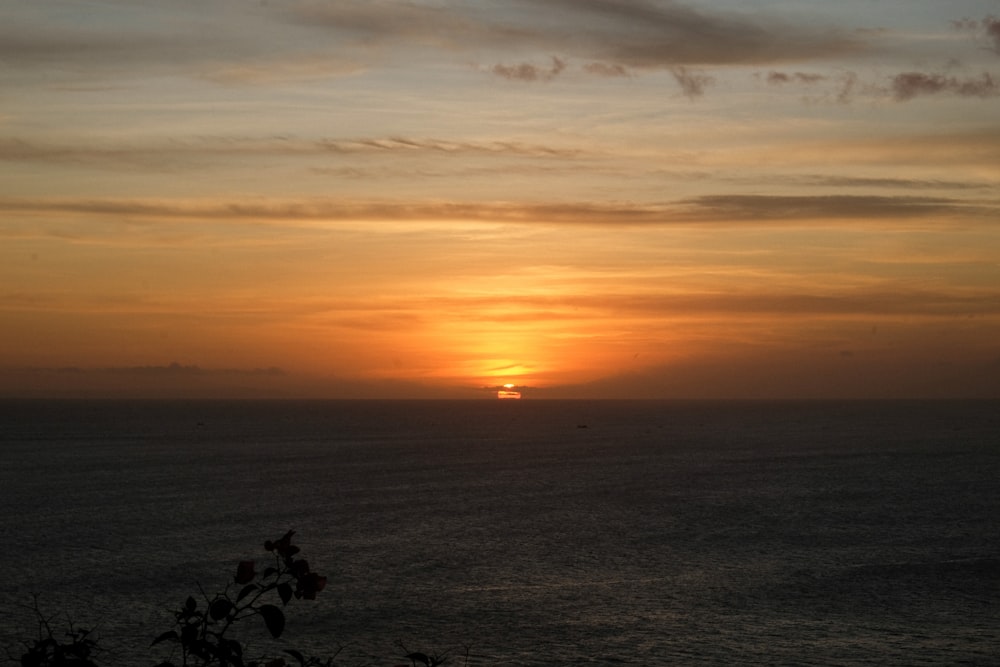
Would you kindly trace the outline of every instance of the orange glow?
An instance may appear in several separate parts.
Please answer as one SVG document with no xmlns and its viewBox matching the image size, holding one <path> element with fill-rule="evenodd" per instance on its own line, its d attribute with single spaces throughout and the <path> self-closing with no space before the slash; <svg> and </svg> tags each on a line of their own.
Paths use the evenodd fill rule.
<svg viewBox="0 0 1000 667">
<path fill-rule="evenodd" d="M 900 32 L 856 34 L 857 53 L 839 38 L 805 49 L 806 39 L 772 40 L 775 70 L 738 44 L 709 67 L 683 37 L 670 47 L 634 42 L 636 12 L 609 12 L 597 23 L 592 3 L 408 3 L 410 39 L 396 39 L 393 3 L 366 3 L 363 39 L 380 48 L 354 50 L 350 26 L 336 45 L 321 31 L 281 16 L 306 10 L 230 11 L 238 4 L 204 3 L 202 20 L 236 42 L 274 34 L 267 56 L 251 64 L 223 41 L 177 59 L 166 31 L 132 59 L 116 48 L 94 48 L 80 69 L 77 48 L 102 38 L 119 47 L 172 22 L 171 7 L 114 14 L 115 3 L 62 3 L 54 13 L 43 3 L 19 3 L 17 22 L 31 76 L 11 76 L 0 126 L 0 161 L 15 171 L 0 186 L 0 396 L 378 398 L 694 398 L 1000 396 L 1000 207 L 995 84 L 996 53 L 985 47 L 996 22 L 946 3 L 930 3 Z M 440 4 L 471 29 L 440 39 L 433 29 Z M 514 58 L 503 39 L 483 39 L 497 26 L 531 31 Z M 743 26 L 744 15 L 721 8 L 697 20 Z M 351 94 L 332 131 L 328 101 L 340 100 L 338 75 Z M 565 24 L 589 34 L 563 54 Z M 963 64 L 948 72 L 913 70 L 916 62 Z M 420 123 L 399 125 L 398 110 L 413 104 Z M 170 72 L 170 87 L 149 82 L 148 70 Z M 860 23 L 846 9 L 832 34 Z M 607 59 L 635 47 L 645 55 L 629 62 Z M 114 33 L 93 34 L 90 24 L 115 25 Z M 573 59 L 547 71 L 552 57 Z M 842 122 L 849 104 L 863 111 Z M 882 24 L 875 10 L 861 23 Z M 184 107 L 183 124 L 169 111 Z"/>
</svg>

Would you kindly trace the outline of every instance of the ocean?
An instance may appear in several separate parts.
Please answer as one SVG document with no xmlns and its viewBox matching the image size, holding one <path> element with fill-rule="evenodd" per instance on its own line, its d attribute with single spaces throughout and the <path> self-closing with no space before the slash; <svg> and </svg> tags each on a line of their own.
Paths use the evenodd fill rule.
<svg viewBox="0 0 1000 667">
<path fill-rule="evenodd" d="M 448 665 L 1000 665 L 1000 401 L 738 402 L 520 401 L 0 401 L 0 610 L 0 644 L 16 659 L 21 640 L 35 635 L 31 597 L 55 623 L 97 628 L 103 647 L 101 665 L 153 665 L 170 655 L 164 647 L 148 648 L 189 594 L 223 589 L 241 559 L 267 560 L 262 544 L 294 528 L 303 556 L 330 581 L 315 601 L 293 600 L 282 645 L 336 658 L 337 665 L 400 665 L 407 650 L 449 656 Z"/>
</svg>

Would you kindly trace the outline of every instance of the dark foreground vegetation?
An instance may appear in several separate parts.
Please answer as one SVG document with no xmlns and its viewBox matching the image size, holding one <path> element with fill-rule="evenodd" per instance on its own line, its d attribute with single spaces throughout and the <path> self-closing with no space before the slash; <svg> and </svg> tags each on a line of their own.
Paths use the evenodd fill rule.
<svg viewBox="0 0 1000 667">
<path fill-rule="evenodd" d="M 173 613 L 173 626 L 150 641 L 150 663 L 156 667 L 336 667 L 336 655 L 323 657 L 307 656 L 295 648 L 255 647 L 247 637 L 247 624 L 262 624 L 270 638 L 278 640 L 285 630 L 286 617 L 283 609 L 295 600 L 313 601 L 326 587 L 327 578 L 312 570 L 306 560 L 299 557 L 300 548 L 291 542 L 295 531 L 290 531 L 277 540 L 264 542 L 264 548 L 270 555 L 262 568 L 254 561 L 240 561 L 236 566 L 234 575 L 222 591 L 210 596 L 201 587 L 197 596 L 189 596 Z M 7 650 L 7 662 L 27 667 L 101 667 L 106 654 L 96 633 L 65 620 L 65 627 L 55 625 L 53 618 L 43 615 L 37 595 L 33 607 L 38 626 L 36 638 L 24 641 L 21 647 Z M 436 667 L 445 663 L 446 657 L 408 651 L 401 646 L 402 667 Z"/>
</svg>

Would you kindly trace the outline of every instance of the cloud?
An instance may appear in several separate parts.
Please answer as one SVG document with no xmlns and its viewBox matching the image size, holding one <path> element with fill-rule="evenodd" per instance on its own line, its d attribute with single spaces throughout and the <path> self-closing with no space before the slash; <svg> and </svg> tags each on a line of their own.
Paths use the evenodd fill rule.
<svg viewBox="0 0 1000 667">
<path fill-rule="evenodd" d="M 432 137 L 407 137 L 399 136 L 344 138 L 297 139 L 292 137 L 238 137 L 208 137 L 160 142 L 119 144 L 51 143 L 34 142 L 15 137 L 0 137 L 0 161 L 90 165 L 127 169 L 142 168 L 157 171 L 169 171 L 179 166 L 203 166 L 221 159 L 279 156 L 320 157 L 333 153 L 346 155 L 379 154 L 431 155 L 435 154 L 476 155 L 503 157 L 574 159 L 585 155 L 584 150 L 512 141 L 474 141 L 448 140 Z"/>
<path fill-rule="evenodd" d="M 131 74 L 146 80 L 152 75 L 184 73 L 195 78 L 234 67 L 249 67 L 254 62 L 281 60 L 288 56 L 299 60 L 293 49 L 284 49 L 280 54 L 262 48 L 262 40 L 253 34 L 262 30 L 259 18 L 247 13 L 248 21 L 233 20 L 230 14 L 206 4 L 194 12 L 175 7 L 133 4 L 126 9 L 96 5 L 77 8 L 68 3 L 54 2 L 30 6 L 34 11 L 18 8 L 0 26 L 0 62 L 28 71 L 43 70 L 51 77 L 75 82 L 113 78 L 119 81 Z M 160 24 L 170 25 L 168 30 L 157 28 Z"/>
<path fill-rule="evenodd" d="M 801 85 L 809 87 L 810 95 L 803 99 L 810 103 L 828 103 L 832 102 L 844 105 L 851 104 L 859 93 L 868 94 L 878 89 L 874 86 L 862 84 L 857 73 L 852 71 L 843 71 L 836 74 L 826 75 L 814 73 L 795 72 L 791 73 L 771 70 L 765 78 L 766 83 L 771 86 Z M 824 92 L 815 93 L 815 86 L 822 83 L 827 83 L 831 87 Z"/>
<path fill-rule="evenodd" d="M 882 317 L 907 316 L 945 319 L 973 315 L 1000 316 L 1000 290 L 987 288 L 961 293 L 908 288 L 904 285 L 881 286 L 868 289 L 831 288 L 827 291 L 769 291 L 765 286 L 743 291 L 736 287 L 721 291 L 689 291 L 682 293 L 653 294 L 623 292 L 549 296 L 519 295 L 497 296 L 491 299 L 491 307 L 508 311 L 499 316 L 495 311 L 483 312 L 480 297 L 436 301 L 438 307 L 446 303 L 451 310 L 464 313 L 462 319 L 488 322 L 607 319 L 611 312 L 618 318 L 697 318 L 742 315 L 786 316 L 792 318 L 808 316 L 835 317 Z M 490 369 L 499 372 L 505 368 Z"/>
<path fill-rule="evenodd" d="M 633 75 L 623 66 L 619 64 L 612 64 L 601 62 L 591 62 L 584 65 L 584 71 L 593 75 L 605 77 L 629 77 Z"/>
<path fill-rule="evenodd" d="M 853 99 L 857 86 L 858 78 L 855 72 L 846 72 L 840 76 L 840 87 L 836 95 L 836 101 L 841 104 L 849 104 Z"/>
<path fill-rule="evenodd" d="M 197 41 L 184 34 L 170 36 L 150 31 L 119 32 L 108 29 L 97 29 L 92 27 L 39 25 L 13 20 L 6 21 L 0 29 L 0 62 L 18 67 L 54 65 L 70 68 L 75 71 L 83 71 L 95 66 L 138 64 L 148 66 L 158 61 L 164 62 L 173 57 L 184 59 L 200 51 Z"/>
<path fill-rule="evenodd" d="M 496 75 L 509 80 L 532 81 L 542 80 L 547 81 L 557 77 L 567 66 L 566 62 L 552 55 L 550 67 L 541 67 L 528 63 L 510 66 L 499 64 L 493 66 L 491 72 Z"/>
<path fill-rule="evenodd" d="M 294 55 L 279 59 L 267 59 L 245 60 L 241 62 L 225 63 L 207 69 L 200 76 L 205 79 L 226 85 L 264 85 L 279 82 L 324 79 L 354 75 L 366 70 L 364 65 L 350 59 L 337 58 L 328 54 L 309 54 L 300 56 Z"/>
<path fill-rule="evenodd" d="M 338 0 L 334 2 L 305 1 L 284 3 L 275 7 L 278 15 L 297 24 L 334 31 L 357 44 L 377 47 L 392 43 L 406 42 L 441 48 L 454 49 L 464 44 L 517 44 L 532 34 L 532 30 L 505 21 L 500 17 L 491 14 L 490 7 L 476 8 L 448 2 L 436 6 L 412 2 L 388 2 L 384 0 Z"/>
<path fill-rule="evenodd" d="M 498 155 L 514 155 L 522 157 L 559 157 L 563 158 L 580 157 L 585 153 L 581 150 L 512 141 L 481 141 L 477 142 L 431 138 L 419 138 L 396 136 L 378 138 L 338 139 L 324 139 L 305 145 L 307 151 L 311 148 L 340 153 L 389 152 L 417 153 L 418 152 L 431 153 Z"/>
<path fill-rule="evenodd" d="M 988 125 L 958 129 L 946 125 L 924 133 L 902 132 L 879 137 L 874 135 L 860 139 L 843 138 L 827 140 L 804 141 L 786 144 L 781 154 L 780 164 L 786 168 L 798 165 L 815 165 L 819 158 L 827 164 L 843 163 L 858 166 L 899 168 L 903 165 L 931 165 L 938 169 L 949 169 L 954 174 L 969 174 L 971 170 L 979 175 L 979 182 L 996 180 L 996 167 L 1000 162 L 1000 128 Z M 723 153 L 715 164 L 744 167 L 766 163 L 774 156 L 765 150 L 747 150 L 734 155 Z"/>
<path fill-rule="evenodd" d="M 957 77 L 938 74 L 930 74 L 918 72 L 904 72 L 893 77 L 891 83 L 892 96 L 898 101 L 907 101 L 922 95 L 931 95 L 941 93 L 948 93 L 963 97 L 975 97 L 984 98 L 993 97 L 1000 94 L 1000 84 L 990 73 L 982 73 L 979 77 L 961 79 Z"/>
<path fill-rule="evenodd" d="M 993 51 L 999 55 L 1000 55 L 1000 18 L 989 16 L 981 21 L 981 24 L 990 40 L 993 42 Z"/>
<path fill-rule="evenodd" d="M 864 42 L 841 33 L 785 24 L 774 17 L 750 18 L 746 15 L 704 12 L 679 3 L 655 3 L 642 0 L 552 0 L 542 3 L 513 0 L 476 4 L 446 3 L 432 6 L 426 5 L 344 0 L 334 3 L 303 2 L 290 5 L 285 11 L 289 20 L 325 28 L 362 41 L 366 45 L 386 46 L 405 42 L 442 49 L 466 51 L 536 49 L 628 68 L 665 68 L 688 65 L 695 66 L 799 61 L 854 52 L 864 48 Z"/>
<path fill-rule="evenodd" d="M 136 78 L 147 84 L 153 76 L 178 75 L 225 84 L 258 84 L 354 74 L 364 68 L 358 58 L 364 51 L 340 51 L 330 44 L 307 39 L 301 28 L 277 19 L 272 11 L 246 4 L 241 11 L 227 3 L 99 3 L 80 6 L 76 3 L 57 0 L 13 8 L 0 25 L 0 62 L 33 75 L 31 80 L 49 82 L 64 80 L 75 83 L 112 80 L 121 85 L 133 85 Z"/>
<path fill-rule="evenodd" d="M 794 72 L 790 73 L 776 71 L 772 70 L 767 74 L 766 81 L 772 85 L 779 85 L 789 83 L 813 84 L 818 82 L 825 81 L 828 77 L 824 75 L 813 73 Z"/>
<path fill-rule="evenodd" d="M 839 34 L 784 24 L 772 15 L 752 19 L 744 14 L 728 14 L 705 12 L 680 3 L 654 3 L 643 0 L 553 0 L 545 5 L 574 11 L 581 35 L 575 42 L 588 50 L 592 57 L 633 67 L 667 67 L 689 65 L 743 64 L 805 60 L 852 52 L 863 46 L 856 40 Z"/>
<path fill-rule="evenodd" d="M 176 361 L 164 366 L 149 366 L 115 367 L 100 369 L 101 372 L 132 374 L 145 376 L 178 375 L 240 375 L 263 376 L 280 376 L 285 375 L 285 371 L 277 367 L 243 369 L 225 368 L 205 368 L 195 365 L 182 365 Z"/>
<path fill-rule="evenodd" d="M 310 225 L 341 222 L 416 221 L 449 221 L 531 224 L 569 224 L 622 226 L 691 223 L 738 223 L 827 220 L 889 221 L 934 218 L 995 219 L 1000 202 L 975 202 L 943 197 L 925 197 L 846 195 L 817 196 L 709 195 L 655 205 L 578 203 L 422 201 L 413 202 L 331 200 L 242 200 L 238 201 L 87 199 L 50 199 L 0 198 L 0 212 L 48 215 L 70 214 L 136 220 L 177 221 L 208 220 L 254 224 Z"/>
<path fill-rule="evenodd" d="M 821 96 L 812 96 L 807 100 L 813 102 L 835 101 L 840 104 L 850 104 L 859 96 L 878 98 L 889 96 L 899 102 L 908 101 L 922 95 L 949 94 L 961 97 L 991 98 L 1000 94 L 1000 82 L 992 74 L 984 72 L 977 76 L 962 77 L 935 73 L 913 72 L 902 72 L 891 77 L 888 86 L 881 82 L 863 81 L 856 72 L 848 71 L 832 76 L 771 70 L 764 79 L 770 86 L 781 86 L 797 84 L 810 86 L 828 81 L 835 85 L 836 89 Z"/>
<path fill-rule="evenodd" d="M 712 83 L 713 79 L 708 75 L 692 72 L 684 67 L 675 67 L 671 69 L 671 73 L 681 88 L 683 95 L 691 99 L 702 96 L 703 95 L 705 87 Z"/>
<path fill-rule="evenodd" d="M 963 201 L 949 198 L 851 195 L 806 196 L 726 195 L 709 195 L 687 201 L 694 217 L 712 220 L 751 221 L 805 220 L 822 219 L 845 219 L 870 220 L 919 218 L 933 216 L 984 214 L 989 210 L 974 207 Z"/>
<path fill-rule="evenodd" d="M 450 0 L 428 3 L 375 0 L 280 0 L 245 6 L 235 12 L 227 3 L 185 4 L 133 3 L 124 11 L 114 11 L 115 6 L 89 5 L 86 20 L 81 20 L 71 3 L 53 2 L 54 9 L 34 2 L 12 13 L 0 28 L 0 60 L 20 70 L 42 70 L 53 79 L 147 81 L 150 75 L 183 75 L 215 83 L 252 85 L 350 75 L 381 66 L 400 56 L 414 63 L 427 58 L 499 63 L 487 69 L 499 77 L 526 81 L 551 79 L 576 60 L 581 70 L 591 75 L 620 77 L 639 70 L 799 62 L 865 51 L 867 38 L 841 31 L 786 23 L 775 15 L 705 10 L 685 3 L 641 0 L 552 0 L 544 3 L 513 0 L 473 3 Z M 692 96 L 703 86 L 684 80 L 685 94 Z M 537 64 L 542 54 L 553 54 L 553 66 Z"/>
<path fill-rule="evenodd" d="M 990 50 L 999 55 L 1000 55 L 1000 18 L 990 15 L 980 20 L 970 19 L 967 18 L 952 22 L 953 26 L 959 29 L 973 33 L 977 37 L 981 37 L 992 43 Z"/>
<path fill-rule="evenodd" d="M 794 184 L 842 188 L 891 188 L 926 191 L 933 189 L 960 190 L 982 190 L 995 188 L 994 184 L 983 182 L 976 183 L 961 181 L 893 178 L 889 177 L 862 177 L 819 175 L 804 175 L 789 177 Z"/>
</svg>

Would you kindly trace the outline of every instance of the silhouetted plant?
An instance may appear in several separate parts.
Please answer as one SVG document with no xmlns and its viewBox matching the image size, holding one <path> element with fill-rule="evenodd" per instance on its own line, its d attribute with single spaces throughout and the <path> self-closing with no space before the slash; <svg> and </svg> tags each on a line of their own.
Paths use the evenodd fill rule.
<svg viewBox="0 0 1000 667">
<path fill-rule="evenodd" d="M 235 624 L 258 616 L 271 636 L 276 639 L 284 633 L 285 615 L 282 609 L 293 599 L 314 600 L 326 585 L 327 578 L 312 571 L 307 561 L 296 557 L 301 549 L 290 542 L 295 532 L 290 531 L 278 540 L 265 542 L 264 549 L 273 554 L 273 564 L 258 572 L 254 561 L 239 561 L 233 580 L 223 591 L 210 598 L 202 591 L 203 605 L 190 595 L 181 608 L 174 612 L 175 627 L 153 639 L 152 645 L 172 644 L 180 650 L 179 664 L 169 660 L 159 663 L 156 667 L 204 667 L 215 664 L 221 667 L 284 667 L 288 664 L 284 657 L 247 659 L 244 643 L 230 635 L 230 630 Z M 284 649 L 285 653 L 302 666 L 332 665 L 332 658 L 324 662 L 314 658 L 307 658 L 296 649 Z"/>
<path fill-rule="evenodd" d="M 81 628 L 75 628 L 70 620 L 67 620 L 67 630 L 60 640 L 53 631 L 50 620 L 41 613 L 36 595 L 32 609 L 38 625 L 38 638 L 29 642 L 24 642 L 27 650 L 20 658 L 21 667 L 97 667 L 92 658 L 99 650 L 97 639 L 93 631 Z"/>
<path fill-rule="evenodd" d="M 326 587 L 327 578 L 313 571 L 306 560 L 298 557 L 300 548 L 292 543 L 293 531 L 289 531 L 278 540 L 264 542 L 264 549 L 271 554 L 266 567 L 259 571 L 256 561 L 246 560 L 238 563 L 233 577 L 223 591 L 210 596 L 200 589 L 201 601 L 190 595 L 174 613 L 174 627 L 156 637 L 149 647 L 172 645 L 174 650 L 169 658 L 158 663 L 156 667 L 333 667 L 338 652 L 324 660 L 303 655 L 300 651 L 289 648 L 281 650 L 284 656 L 247 657 L 248 647 L 236 634 L 235 625 L 258 617 L 272 638 L 277 639 L 284 633 L 286 618 L 283 610 L 293 599 L 312 600 Z M 39 611 L 37 595 L 32 608 L 38 625 L 38 639 L 23 642 L 26 649 L 19 661 L 22 667 L 99 667 L 94 657 L 101 651 L 94 631 L 74 627 L 71 621 L 67 621 L 67 629 L 61 638 L 53 632 L 50 620 Z M 410 661 L 410 666 L 437 667 L 444 664 L 448 657 L 409 651 L 400 643 L 405 659 Z M 465 666 L 469 664 L 469 648 L 465 647 Z M 8 649 L 8 659 L 17 660 Z"/>
<path fill-rule="evenodd" d="M 420 652 L 411 652 L 399 641 L 398 646 L 406 653 L 405 658 L 411 661 L 411 667 L 416 667 L 418 663 L 427 667 L 438 667 L 446 662 L 447 656 L 442 656 L 430 655 Z M 468 654 L 466 657 L 466 664 L 468 661 Z M 404 665 L 401 667 L 407 667 Z"/>
</svg>

